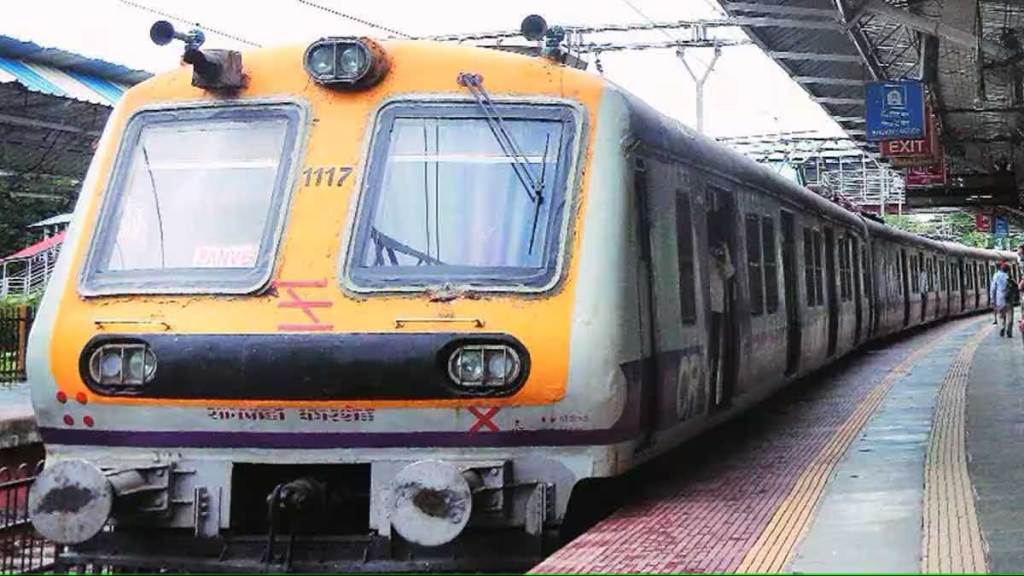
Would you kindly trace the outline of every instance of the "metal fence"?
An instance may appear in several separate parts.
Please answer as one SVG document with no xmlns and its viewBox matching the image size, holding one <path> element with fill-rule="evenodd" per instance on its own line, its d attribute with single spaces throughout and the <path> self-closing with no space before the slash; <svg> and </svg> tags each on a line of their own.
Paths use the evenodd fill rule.
<svg viewBox="0 0 1024 576">
<path fill-rule="evenodd" d="M 28 335 L 34 316 L 34 309 L 28 305 L 15 307 L 0 308 L 0 384 L 25 381 L 26 377 L 25 366 L 26 350 Z"/>
<path fill-rule="evenodd" d="M 16 574 L 51 570 L 54 566 L 58 551 L 57 546 L 40 537 L 33 528 L 30 522 L 28 512 L 28 492 L 36 476 L 44 464 L 40 461 L 33 466 L 25 463 L 18 466 L 0 468 L 0 574 Z"/>
</svg>

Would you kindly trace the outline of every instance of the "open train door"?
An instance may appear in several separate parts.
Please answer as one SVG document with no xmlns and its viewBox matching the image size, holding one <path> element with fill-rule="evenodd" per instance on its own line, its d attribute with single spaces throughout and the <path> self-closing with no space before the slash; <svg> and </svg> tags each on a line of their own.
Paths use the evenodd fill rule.
<svg viewBox="0 0 1024 576">
<path fill-rule="evenodd" d="M 706 219 L 709 256 L 710 309 L 708 331 L 709 357 L 709 412 L 714 412 L 730 406 L 739 372 L 739 330 L 737 310 L 737 237 L 737 208 L 732 194 L 724 190 L 708 187 L 706 194 Z M 723 251 L 728 253 L 727 259 L 732 268 L 730 277 L 726 277 L 714 261 L 723 262 Z"/>
<path fill-rule="evenodd" d="M 786 347 L 787 351 L 785 375 L 794 375 L 798 371 L 802 343 L 801 338 L 800 315 L 798 292 L 799 277 L 797 273 L 796 256 L 796 232 L 793 214 L 782 210 L 781 217 L 783 260 L 784 287 L 787 328 Z"/>
</svg>

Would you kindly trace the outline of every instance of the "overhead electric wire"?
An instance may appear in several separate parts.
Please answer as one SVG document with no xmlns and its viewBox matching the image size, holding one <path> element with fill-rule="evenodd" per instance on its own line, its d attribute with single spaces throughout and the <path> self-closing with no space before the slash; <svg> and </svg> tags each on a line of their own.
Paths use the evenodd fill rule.
<svg viewBox="0 0 1024 576">
<path fill-rule="evenodd" d="M 657 24 L 634 4 L 629 0 L 622 0 L 630 9 L 653 26 Z M 677 40 L 679 39 L 668 33 L 666 29 L 662 28 L 658 28 L 659 31 L 668 38 L 672 40 Z"/>
<path fill-rule="evenodd" d="M 708 28 L 733 28 L 743 25 L 732 18 L 684 20 L 640 23 L 568 26 L 561 26 L 567 33 L 580 33 L 629 32 L 701 27 Z M 441 41 L 496 40 L 506 38 L 515 38 L 521 36 L 521 32 L 517 30 L 496 31 L 475 33 L 435 35 L 417 38 Z"/>
<path fill-rule="evenodd" d="M 355 16 L 342 12 L 338 10 L 310 0 L 297 0 L 298 3 L 321 10 L 347 20 L 372 28 L 383 31 L 396 36 L 407 38 L 411 38 L 410 35 L 392 28 L 380 25 L 360 17 Z"/>
<path fill-rule="evenodd" d="M 169 13 L 129 0 L 118 0 L 124 5 L 151 13 L 163 17 L 167 19 L 194 26 L 207 32 L 221 36 L 240 43 L 255 47 L 261 47 L 261 44 L 248 40 L 240 36 L 233 34 L 195 22 L 187 18 Z"/>
</svg>

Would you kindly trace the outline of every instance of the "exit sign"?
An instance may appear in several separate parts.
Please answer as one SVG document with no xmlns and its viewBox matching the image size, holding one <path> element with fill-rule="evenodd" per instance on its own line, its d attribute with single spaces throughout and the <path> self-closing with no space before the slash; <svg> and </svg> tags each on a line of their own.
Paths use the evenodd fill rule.
<svg viewBox="0 0 1024 576">
<path fill-rule="evenodd" d="M 880 150 L 883 156 L 932 156 L 931 138 L 924 138 L 922 139 L 911 139 L 885 140 L 881 142 Z"/>
<path fill-rule="evenodd" d="M 931 106 L 926 106 L 925 134 L 923 138 L 901 138 L 884 140 L 880 142 L 880 151 L 882 155 L 897 161 L 893 163 L 894 167 L 926 166 L 937 162 L 939 157 L 939 149 L 938 132 L 935 116 L 931 113 Z"/>
</svg>

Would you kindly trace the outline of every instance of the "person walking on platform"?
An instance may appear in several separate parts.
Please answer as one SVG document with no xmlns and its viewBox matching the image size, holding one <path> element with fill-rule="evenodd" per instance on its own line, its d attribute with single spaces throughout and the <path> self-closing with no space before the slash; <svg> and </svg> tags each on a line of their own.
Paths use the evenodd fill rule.
<svg viewBox="0 0 1024 576">
<path fill-rule="evenodd" d="M 998 271 L 993 275 L 990 287 L 990 297 L 1001 325 L 1000 336 L 1012 337 L 1012 323 L 1013 305 L 1009 303 L 1010 290 L 1012 282 L 1008 276 L 1009 265 L 1004 262 L 999 264 Z M 1015 284 L 1013 292 L 1017 292 Z"/>
</svg>

